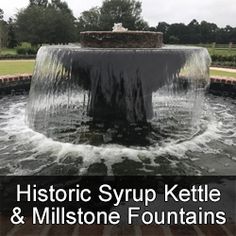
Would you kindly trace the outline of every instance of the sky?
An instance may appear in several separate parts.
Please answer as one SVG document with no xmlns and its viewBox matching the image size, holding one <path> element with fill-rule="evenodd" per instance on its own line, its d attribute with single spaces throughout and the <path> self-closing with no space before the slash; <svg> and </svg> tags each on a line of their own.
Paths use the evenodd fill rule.
<svg viewBox="0 0 236 236">
<path fill-rule="evenodd" d="M 150 26 L 156 26 L 160 21 L 164 21 L 168 23 L 183 23 L 187 24 L 193 19 L 200 21 L 205 20 L 209 22 L 216 23 L 219 27 L 224 27 L 227 25 L 231 25 L 232 27 L 236 27 L 236 0 L 141 0 L 143 12 L 142 13 L 143 18 L 148 22 Z M 75 17 L 79 17 L 80 13 L 91 8 L 95 6 L 101 6 L 103 0 L 63 0 L 68 3 L 69 7 L 73 10 Z M 29 1 L 30 0 L 0 0 L 0 6 L 4 11 L 5 15 L 5 19 L 13 16 L 18 10 L 27 6 Z"/>
</svg>

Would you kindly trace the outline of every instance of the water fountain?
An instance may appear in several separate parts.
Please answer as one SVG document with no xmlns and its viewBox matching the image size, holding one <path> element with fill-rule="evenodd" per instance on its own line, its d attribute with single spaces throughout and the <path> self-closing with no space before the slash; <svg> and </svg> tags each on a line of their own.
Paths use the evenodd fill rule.
<svg viewBox="0 0 236 236">
<path fill-rule="evenodd" d="M 198 47 L 164 46 L 162 33 L 129 31 L 116 23 L 112 32 L 81 32 L 81 46 L 43 46 L 38 53 L 27 106 L 25 96 L 7 97 L 1 100 L 0 115 L 0 175 L 60 175 L 64 177 L 53 179 L 66 189 L 65 175 L 170 175 L 188 175 L 215 174 L 220 175 L 235 174 L 236 162 L 235 155 L 236 128 L 235 118 L 236 104 L 230 101 L 225 104 L 221 101 L 210 100 L 202 113 L 202 103 L 209 76 L 210 58 L 206 49 Z M 109 229 L 109 234 L 127 234 L 131 230 L 122 225 Z M 143 179 L 142 186 L 135 176 L 133 186 L 140 188 L 147 187 L 148 178 Z M 150 206 L 157 214 L 166 207 L 159 202 Z M 115 185 L 115 189 L 123 184 L 130 188 L 130 182 L 124 180 Z M 98 204 L 89 202 L 89 207 L 96 211 L 96 207 L 101 208 Z M 233 185 L 223 184 L 233 197 L 231 190 Z M 101 210 L 110 210 L 107 201 Z M 91 186 L 98 185 L 99 180 L 97 176 Z M 125 204 L 122 204 L 118 211 L 124 212 Z M 77 178 L 73 178 L 68 183 L 70 187 Z M 163 186 L 159 180 L 153 186 Z M 182 182 L 181 178 L 176 178 L 185 186 L 187 182 Z M 51 183 L 49 178 L 40 180 Z M 217 148 L 224 148 L 224 155 L 220 155 L 223 151 Z M 7 186 L 12 186 L 11 182 L 7 180 Z M 83 178 L 79 178 L 79 188 Z M 80 205 L 80 200 L 76 205 L 76 210 Z M 28 178 L 24 183 L 30 183 Z M 235 201 L 232 196 L 229 201 Z M 85 181 L 86 188 L 89 182 Z M 148 180 L 156 179 L 152 177 Z M 12 208 L 7 209 L 11 212 Z"/>
<path fill-rule="evenodd" d="M 121 24 L 116 24 L 112 32 L 81 32 L 81 47 L 70 47 L 52 46 L 42 47 L 39 51 L 35 70 L 31 87 L 30 98 L 27 110 L 28 120 L 30 127 L 44 133 L 50 137 L 58 139 L 66 133 L 71 138 L 73 142 L 99 144 L 109 141 L 114 142 L 121 142 L 123 138 L 135 144 L 135 136 L 139 133 L 139 138 L 145 138 L 152 129 L 149 125 L 150 121 L 154 119 L 157 114 L 153 106 L 153 98 L 158 90 L 164 86 L 184 83 L 189 85 L 192 92 L 196 93 L 206 86 L 208 77 L 208 70 L 210 59 L 206 49 L 190 47 L 162 47 L 162 33 L 130 31 L 123 28 Z M 104 137 L 108 131 L 112 133 L 109 138 Z"/>
<path fill-rule="evenodd" d="M 236 162 L 235 155 L 236 131 L 235 117 L 236 106 L 234 100 L 219 98 L 209 95 L 204 96 L 209 77 L 208 74 L 210 59 L 206 49 L 198 47 L 174 46 L 162 45 L 162 33 L 128 31 L 119 24 L 114 27 L 115 32 L 86 32 L 81 34 L 81 46 L 76 45 L 64 46 L 43 46 L 38 53 L 32 81 L 30 95 L 5 97 L 1 98 L 0 117 L 0 174 L 5 175 L 81 175 L 85 174 L 94 175 L 166 175 L 235 174 Z"/>
</svg>

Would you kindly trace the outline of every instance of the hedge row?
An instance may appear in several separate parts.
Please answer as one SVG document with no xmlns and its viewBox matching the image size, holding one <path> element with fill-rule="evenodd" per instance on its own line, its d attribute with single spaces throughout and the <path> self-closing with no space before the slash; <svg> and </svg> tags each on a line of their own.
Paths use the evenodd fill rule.
<svg viewBox="0 0 236 236">
<path fill-rule="evenodd" d="M 229 67 L 234 68 L 236 68 L 236 62 L 222 61 L 213 61 L 212 64 L 212 66 Z"/>
<path fill-rule="evenodd" d="M 20 55 L 16 54 L 16 55 L 11 54 L 7 54 L 3 55 L 0 54 L 0 60 L 15 59 L 35 59 L 36 57 L 36 55 Z"/>
<path fill-rule="evenodd" d="M 236 55 L 220 55 L 212 54 L 211 57 L 213 62 L 217 61 L 220 62 L 232 62 L 236 63 Z"/>
<path fill-rule="evenodd" d="M 17 54 L 20 55 L 36 55 L 38 50 L 38 48 L 26 47 L 18 47 L 16 50 Z"/>
<path fill-rule="evenodd" d="M 236 55 L 223 55 L 213 54 L 211 55 L 212 61 L 212 65 L 226 67 L 236 67 Z"/>
</svg>

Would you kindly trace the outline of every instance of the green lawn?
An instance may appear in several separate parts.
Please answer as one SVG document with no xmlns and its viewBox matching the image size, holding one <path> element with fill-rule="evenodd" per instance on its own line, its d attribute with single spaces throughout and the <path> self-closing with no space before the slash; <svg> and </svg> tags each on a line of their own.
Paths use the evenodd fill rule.
<svg viewBox="0 0 236 236">
<path fill-rule="evenodd" d="M 210 73 L 211 76 L 216 76 L 227 77 L 231 77 L 236 78 L 236 73 L 234 72 L 228 72 L 215 70 L 211 70 Z"/>
<path fill-rule="evenodd" d="M 35 61 L 33 60 L 0 60 L 0 75 L 12 75 L 28 73 L 32 73 L 34 66 Z"/>
</svg>

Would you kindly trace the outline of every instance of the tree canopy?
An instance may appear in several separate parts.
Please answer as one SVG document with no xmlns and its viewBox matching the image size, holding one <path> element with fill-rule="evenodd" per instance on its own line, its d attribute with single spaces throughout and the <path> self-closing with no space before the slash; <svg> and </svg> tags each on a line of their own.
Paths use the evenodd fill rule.
<svg viewBox="0 0 236 236">
<path fill-rule="evenodd" d="M 8 31 L 7 26 L 7 22 L 5 22 L 3 18 L 4 18 L 4 12 L 1 8 L 0 10 L 0 48 L 7 46 L 7 37 L 8 39 L 7 35 Z"/>
<path fill-rule="evenodd" d="M 176 44 L 189 44 L 210 43 L 215 42 L 221 44 L 227 44 L 230 42 L 236 43 L 236 27 L 227 26 L 223 28 L 218 27 L 215 23 L 204 21 L 199 22 L 194 19 L 188 24 L 178 23 L 169 24 L 161 20 L 156 26 L 149 27 L 147 22 L 142 17 L 142 3 L 138 0 L 104 0 L 101 7 L 94 7 L 89 10 L 82 12 L 77 20 L 73 15 L 72 10 L 68 7 L 67 3 L 62 0 L 29 0 L 28 6 L 18 12 L 15 19 L 4 20 L 4 12 L 0 8 L 0 47 L 15 47 L 20 42 L 29 42 L 33 45 L 48 43 L 49 44 L 65 44 L 71 42 L 79 41 L 79 32 L 86 31 L 112 30 L 114 23 L 123 23 L 124 27 L 130 30 L 140 30 L 159 31 L 164 33 L 164 42 Z"/>
<path fill-rule="evenodd" d="M 148 29 L 154 31 L 159 31 L 164 33 L 165 42 L 168 43 L 192 44 L 206 43 L 210 43 L 215 42 L 221 44 L 227 44 L 230 42 L 236 43 L 236 28 L 228 26 L 224 28 L 219 28 L 216 24 L 203 21 L 199 22 L 194 19 L 190 23 L 186 25 L 182 23 L 169 24 L 165 22 L 160 22 L 157 27 L 152 27 Z"/>
<path fill-rule="evenodd" d="M 71 42 L 75 40 L 75 19 L 71 11 L 66 3 L 59 0 L 52 0 L 50 3 L 46 0 L 30 0 L 28 7 L 18 12 L 16 19 L 16 25 L 17 35 L 20 41 L 25 41 L 29 42 L 33 44 L 52 43 L 67 43 Z"/>
<path fill-rule="evenodd" d="M 9 48 L 13 48 L 17 46 L 18 45 L 18 41 L 17 40 L 15 30 L 16 32 L 15 25 L 15 24 L 12 18 L 9 18 L 8 23 L 8 38 L 7 47 Z"/>
<path fill-rule="evenodd" d="M 0 8 L 0 20 L 3 20 L 4 15 L 4 11 Z"/>
<path fill-rule="evenodd" d="M 140 1 L 132 0 L 105 0 L 100 8 L 96 7 L 91 9 L 87 11 L 84 11 L 78 19 L 78 31 L 101 30 L 111 30 L 115 23 L 123 23 L 123 26 L 131 30 L 143 30 L 148 29 L 148 25 L 143 19 L 141 15 L 142 11 L 142 6 Z"/>
<path fill-rule="evenodd" d="M 100 10 L 100 15 L 101 13 L 100 20 L 101 28 L 104 30 L 111 30 L 115 22 L 116 23 L 122 22 L 124 26 L 130 30 L 144 30 L 148 28 L 148 24 L 144 21 L 141 15 L 142 11 L 142 5 L 140 1 L 130 0 L 105 0 L 102 5 L 101 9 Z"/>
<path fill-rule="evenodd" d="M 100 22 L 100 8 L 96 7 L 94 7 L 87 11 L 84 11 L 78 19 L 77 25 L 77 29 L 80 31 L 94 31 L 99 30 L 101 29 Z"/>
</svg>

